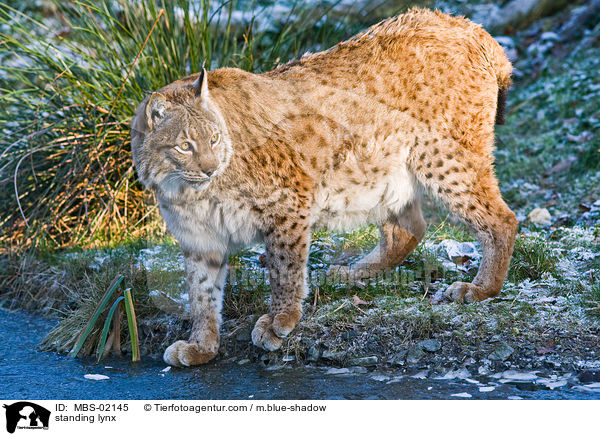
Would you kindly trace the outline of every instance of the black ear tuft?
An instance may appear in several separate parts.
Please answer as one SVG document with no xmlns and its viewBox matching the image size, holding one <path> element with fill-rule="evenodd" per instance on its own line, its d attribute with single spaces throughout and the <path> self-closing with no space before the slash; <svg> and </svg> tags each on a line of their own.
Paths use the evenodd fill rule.
<svg viewBox="0 0 600 436">
<path fill-rule="evenodd" d="M 192 86 L 196 89 L 196 95 L 204 98 L 208 98 L 209 94 L 208 87 L 208 75 L 206 70 L 203 66 L 201 71 L 197 79 L 193 82 Z"/>
</svg>

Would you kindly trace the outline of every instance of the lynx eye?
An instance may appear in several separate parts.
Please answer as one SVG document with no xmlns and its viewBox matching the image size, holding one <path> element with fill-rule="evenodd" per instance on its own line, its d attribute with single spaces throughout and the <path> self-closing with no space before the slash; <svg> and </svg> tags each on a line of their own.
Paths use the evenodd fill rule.
<svg viewBox="0 0 600 436">
<path fill-rule="evenodd" d="M 215 133 L 211 136 L 210 141 L 211 146 L 215 145 L 218 141 L 220 137 L 220 135 L 219 133 Z"/>
<path fill-rule="evenodd" d="M 191 143 L 186 141 L 187 142 L 184 142 L 178 146 L 181 150 L 182 151 L 186 152 L 191 150 L 192 148 L 192 147 Z"/>
</svg>

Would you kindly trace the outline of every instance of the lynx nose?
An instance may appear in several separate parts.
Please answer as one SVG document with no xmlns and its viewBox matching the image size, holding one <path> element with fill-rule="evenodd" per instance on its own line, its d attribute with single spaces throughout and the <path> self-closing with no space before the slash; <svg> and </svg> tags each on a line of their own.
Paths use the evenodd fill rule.
<svg viewBox="0 0 600 436">
<path fill-rule="evenodd" d="M 208 176 L 209 177 L 216 171 L 217 167 L 215 166 L 211 166 L 206 168 L 205 168 L 202 170 L 204 174 Z"/>
</svg>

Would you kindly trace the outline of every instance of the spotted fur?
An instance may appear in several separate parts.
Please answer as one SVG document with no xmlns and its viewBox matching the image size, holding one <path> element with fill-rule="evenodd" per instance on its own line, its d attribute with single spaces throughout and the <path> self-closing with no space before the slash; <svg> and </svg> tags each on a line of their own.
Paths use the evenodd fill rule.
<svg viewBox="0 0 600 436">
<path fill-rule="evenodd" d="M 350 267 L 332 267 L 332 272 L 365 277 L 399 264 L 424 236 L 425 228 L 420 205 L 421 194 L 429 191 L 475 231 L 482 244 L 483 259 L 474 283 L 456 282 L 445 291 L 448 298 L 459 301 L 478 301 L 497 295 L 506 276 L 518 221 L 502 199 L 493 168 L 494 121 L 504 94 L 510 84 L 511 66 L 500 46 L 482 28 L 467 19 L 416 9 L 382 22 L 324 52 L 311 54 L 264 74 L 253 74 L 229 67 L 185 77 L 153 93 L 139 105 L 132 123 L 132 146 L 135 165 L 142 183 L 155 191 L 167 226 L 179 241 L 184 254 L 194 323 L 189 341 L 177 341 L 167 349 L 163 358 L 172 365 L 192 365 L 208 361 L 218 352 L 220 316 L 228 255 L 250 244 L 264 241 L 272 291 L 270 312 L 259 319 L 252 333 L 253 343 L 268 350 L 277 349 L 302 316 L 301 303 L 307 292 L 306 268 L 311 228 L 324 226 L 335 229 L 346 229 L 369 223 L 379 223 L 382 239 L 374 251 Z"/>
</svg>

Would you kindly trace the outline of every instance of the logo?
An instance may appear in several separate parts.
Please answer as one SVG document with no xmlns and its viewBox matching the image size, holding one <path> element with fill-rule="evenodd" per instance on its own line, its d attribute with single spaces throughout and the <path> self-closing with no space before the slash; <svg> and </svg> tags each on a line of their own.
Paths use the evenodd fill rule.
<svg viewBox="0 0 600 436">
<path fill-rule="evenodd" d="M 17 402 L 10 405 L 2 405 L 6 410 L 6 428 L 9 433 L 14 433 L 16 428 L 23 429 L 48 429 L 50 415 L 50 411 L 34 403 L 22 401 L 24 402 Z"/>
</svg>

